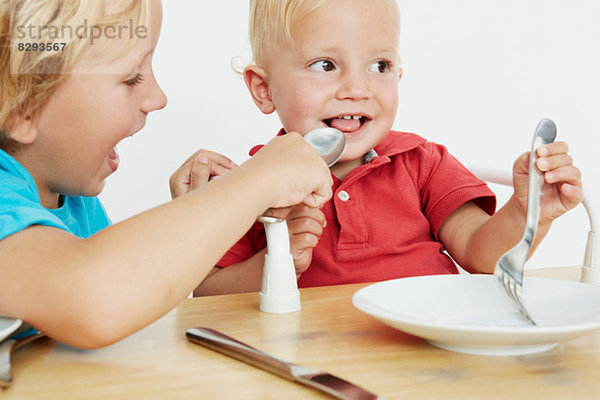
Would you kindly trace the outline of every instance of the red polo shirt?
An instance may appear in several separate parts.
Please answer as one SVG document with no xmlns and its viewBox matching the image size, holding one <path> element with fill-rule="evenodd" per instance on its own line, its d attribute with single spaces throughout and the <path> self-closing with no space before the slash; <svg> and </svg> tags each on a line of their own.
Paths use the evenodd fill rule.
<svg viewBox="0 0 600 400">
<path fill-rule="evenodd" d="M 425 140 L 415 134 L 392 131 L 374 150 L 377 154 L 370 162 L 352 170 L 342 181 L 334 177 L 333 198 L 322 208 L 328 222 L 318 243 L 314 249 L 311 265 L 301 276 L 298 282 L 299 287 L 305 287 L 364 282 L 371 282 L 412 276 L 457 273 L 457 269 L 437 237 L 439 227 L 452 212 L 471 199 L 490 215 L 494 212 L 496 204 L 495 196 L 484 182 L 474 176 L 442 146 Z M 266 246 L 263 224 L 256 223 L 244 237 L 226 253 L 217 265 L 224 267 L 247 260 Z"/>
</svg>

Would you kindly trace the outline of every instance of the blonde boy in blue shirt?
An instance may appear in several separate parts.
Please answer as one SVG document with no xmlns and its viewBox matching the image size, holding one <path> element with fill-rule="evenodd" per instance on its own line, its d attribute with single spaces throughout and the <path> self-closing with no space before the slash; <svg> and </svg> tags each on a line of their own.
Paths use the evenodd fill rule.
<svg viewBox="0 0 600 400">
<path fill-rule="evenodd" d="M 96 196 L 102 191 L 106 178 L 117 170 L 119 163 L 115 145 L 141 130 L 148 114 L 165 106 L 167 101 L 155 78 L 151 60 L 160 32 L 162 9 L 160 0 L 1 0 L 0 11 L 0 315 L 21 319 L 54 339 L 76 347 L 95 348 L 115 342 L 153 322 L 182 301 L 221 256 L 267 208 L 288 206 L 301 202 L 317 208 L 330 196 L 331 179 L 325 163 L 297 133 L 271 142 L 256 157 L 215 182 L 207 183 L 209 175 L 217 175 L 234 168 L 230 160 L 213 152 L 198 151 L 171 178 L 171 191 L 177 199 L 112 226 Z M 66 34 L 57 50 L 19 51 L 19 27 L 51 24 Z M 114 37 L 117 25 L 131 21 L 147 28 L 148 34 L 135 40 Z M 108 36 L 90 41 L 68 33 L 83 25 L 98 29 L 107 28 Z M 36 42 L 53 43 L 53 30 L 45 29 L 41 38 L 34 32 Z"/>
</svg>

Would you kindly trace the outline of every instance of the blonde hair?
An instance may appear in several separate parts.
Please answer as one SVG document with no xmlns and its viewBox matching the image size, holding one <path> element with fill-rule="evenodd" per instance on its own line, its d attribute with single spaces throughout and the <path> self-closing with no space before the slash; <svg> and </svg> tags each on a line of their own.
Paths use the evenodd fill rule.
<svg viewBox="0 0 600 400">
<path fill-rule="evenodd" d="M 293 44 L 292 27 L 295 21 L 315 11 L 329 2 L 331 0 L 250 0 L 249 25 L 249 37 L 252 49 L 253 59 L 256 64 L 260 66 L 264 66 L 267 50 L 274 44 L 280 43 Z M 307 9 L 304 7 L 307 1 L 314 3 Z"/>
<path fill-rule="evenodd" d="M 118 23 L 126 18 L 135 18 L 138 23 L 145 23 L 149 17 L 149 0 L 120 0 L 122 4 L 121 12 L 107 15 L 105 11 L 105 0 L 1 0 L 0 5 L 0 143 L 8 138 L 12 121 L 18 116 L 34 114 L 42 107 L 65 77 L 74 66 L 89 43 L 87 34 L 83 37 L 77 34 L 73 35 L 73 27 L 106 25 Z M 23 51 L 22 47 L 25 43 L 50 44 L 59 46 L 61 50 L 45 51 Z M 38 27 L 37 36 L 24 39 L 23 29 L 30 26 Z M 62 29 L 62 37 L 50 30 L 50 26 Z M 71 27 L 70 35 L 65 35 L 65 27 Z"/>
<path fill-rule="evenodd" d="M 253 62 L 259 66 L 264 67 L 267 57 L 267 52 L 271 49 L 273 44 L 294 44 L 292 32 L 293 26 L 297 21 L 316 11 L 327 4 L 331 0 L 250 0 L 249 25 L 249 37 L 252 50 Z M 397 11 L 397 5 L 396 0 L 388 0 L 391 6 Z"/>
</svg>

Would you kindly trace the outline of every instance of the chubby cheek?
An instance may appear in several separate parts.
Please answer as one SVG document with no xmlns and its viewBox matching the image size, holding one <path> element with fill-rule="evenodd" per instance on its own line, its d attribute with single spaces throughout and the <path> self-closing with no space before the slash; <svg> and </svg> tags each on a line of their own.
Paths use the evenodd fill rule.
<svg viewBox="0 0 600 400">
<path fill-rule="evenodd" d="M 277 107 L 277 114 L 286 132 L 297 132 L 304 135 L 304 127 L 307 119 L 305 110 L 301 107 L 297 107 L 293 106 L 287 107 L 283 106 Z"/>
<path fill-rule="evenodd" d="M 396 116 L 398 106 L 399 102 L 399 82 L 396 80 L 391 80 L 387 85 L 383 85 L 379 90 L 380 96 L 379 102 L 384 114 L 389 118 L 392 118 L 392 123 Z"/>
<path fill-rule="evenodd" d="M 282 124 L 286 132 L 297 132 L 303 135 L 307 133 L 311 130 L 319 127 L 320 125 L 316 123 L 317 119 L 311 111 L 303 108 L 295 108 L 289 113 L 285 116 L 281 117 Z"/>
<path fill-rule="evenodd" d="M 128 109 L 127 104 L 123 104 L 120 108 L 118 105 L 114 104 L 110 106 L 109 112 L 97 113 L 94 123 L 94 129 L 99 137 L 101 137 L 108 142 L 113 142 L 113 146 L 121 140 L 131 135 L 136 127 L 141 124 L 143 119 L 141 113 Z"/>
<path fill-rule="evenodd" d="M 302 81 L 302 85 L 298 85 L 299 79 L 293 82 L 288 80 L 288 86 L 280 90 L 273 90 L 272 95 L 273 103 L 284 128 L 288 132 L 294 131 L 303 134 L 320 126 L 319 122 L 324 108 L 325 102 L 320 94 L 324 92 L 323 88 L 316 88 L 310 82 Z"/>
</svg>

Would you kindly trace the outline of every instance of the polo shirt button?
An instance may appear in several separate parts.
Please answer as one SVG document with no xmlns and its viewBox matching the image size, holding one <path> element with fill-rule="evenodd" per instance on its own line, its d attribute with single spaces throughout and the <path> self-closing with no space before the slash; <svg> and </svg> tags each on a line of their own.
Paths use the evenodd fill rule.
<svg viewBox="0 0 600 400">
<path fill-rule="evenodd" d="M 340 191 L 338 194 L 338 198 L 342 201 L 346 202 L 347 201 L 350 199 L 350 195 L 345 191 Z"/>
</svg>

